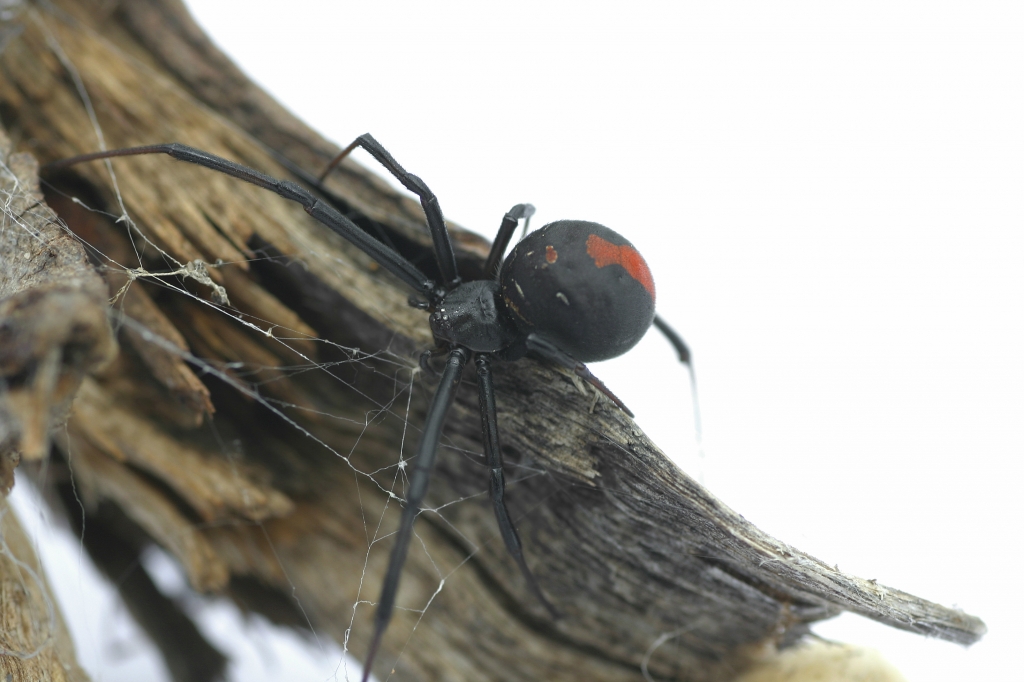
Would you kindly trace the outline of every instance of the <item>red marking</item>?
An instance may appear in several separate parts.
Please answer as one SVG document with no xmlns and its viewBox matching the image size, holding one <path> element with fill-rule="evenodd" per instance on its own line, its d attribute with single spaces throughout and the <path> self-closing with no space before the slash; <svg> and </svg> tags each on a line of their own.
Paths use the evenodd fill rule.
<svg viewBox="0 0 1024 682">
<path fill-rule="evenodd" d="M 610 265 L 617 264 L 623 267 L 631 277 L 640 283 L 655 301 L 655 288 L 652 276 L 646 263 L 638 251 L 629 245 L 615 245 L 593 233 L 587 239 L 587 254 L 594 259 L 596 267 L 601 268 Z"/>
<path fill-rule="evenodd" d="M 557 261 L 558 257 L 558 253 L 553 246 L 548 245 L 546 248 L 546 260 L 548 264 L 553 264 Z"/>
</svg>

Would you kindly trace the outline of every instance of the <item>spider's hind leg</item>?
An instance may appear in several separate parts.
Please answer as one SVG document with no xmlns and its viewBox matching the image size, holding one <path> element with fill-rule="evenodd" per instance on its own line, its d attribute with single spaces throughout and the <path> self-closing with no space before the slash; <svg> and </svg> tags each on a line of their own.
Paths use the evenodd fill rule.
<svg viewBox="0 0 1024 682">
<path fill-rule="evenodd" d="M 577 360 L 543 337 L 535 333 L 530 333 L 526 339 L 526 348 L 548 362 L 570 370 L 612 401 L 618 407 L 630 417 L 634 417 L 632 411 L 599 379 L 594 375 L 585 364 Z"/>
<path fill-rule="evenodd" d="M 680 335 L 659 316 L 655 315 L 653 324 L 665 337 L 676 352 L 681 363 L 687 367 L 690 380 L 691 395 L 695 435 L 698 448 L 702 448 L 702 427 L 697 384 L 691 351 Z"/>
</svg>

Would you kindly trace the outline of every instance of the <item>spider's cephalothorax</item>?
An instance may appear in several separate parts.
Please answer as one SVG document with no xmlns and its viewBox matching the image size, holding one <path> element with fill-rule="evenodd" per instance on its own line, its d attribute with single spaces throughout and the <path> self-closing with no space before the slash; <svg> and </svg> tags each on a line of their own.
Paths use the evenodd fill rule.
<svg viewBox="0 0 1024 682">
<path fill-rule="evenodd" d="M 436 306 L 429 319 L 431 327 L 436 339 L 449 346 L 463 346 L 474 352 L 501 353 L 507 360 L 506 352 L 512 348 L 520 335 L 502 300 L 498 283 L 491 280 L 477 280 L 461 284 L 446 294 Z"/>
<path fill-rule="evenodd" d="M 296 170 L 302 180 L 318 189 L 325 175 L 355 148 L 362 147 L 420 199 L 434 246 L 441 281 L 433 281 L 402 255 L 362 230 L 327 201 L 300 184 L 275 178 L 198 149 L 173 143 L 93 153 L 48 164 L 50 169 L 103 158 L 160 153 L 242 179 L 302 205 L 312 217 L 354 244 L 416 292 L 426 303 L 412 303 L 431 310 L 430 323 L 438 345 L 448 353 L 445 369 L 429 407 L 410 473 L 406 499 L 374 619 L 374 633 L 367 656 L 363 682 L 367 681 L 375 654 L 391 617 L 414 522 L 424 500 L 447 413 L 452 404 L 466 363 L 475 355 L 484 450 L 490 472 L 489 489 L 499 531 L 532 592 L 554 617 L 558 615 L 526 565 L 520 541 L 504 503 L 505 486 L 494 389 L 490 366 L 492 360 L 515 361 L 528 354 L 571 371 L 609 397 L 625 412 L 632 414 L 588 369 L 584 363 L 616 357 L 633 347 L 653 323 L 669 338 L 683 362 L 689 364 L 689 352 L 680 337 L 655 316 L 655 290 L 649 268 L 634 247 L 616 232 L 591 221 L 557 221 L 522 239 L 503 264 L 503 256 L 520 220 L 528 220 L 535 210 L 530 204 L 517 204 L 505 215 L 484 268 L 487 278 L 464 282 L 459 277 L 453 247 L 436 197 L 421 179 L 407 171 L 369 134 L 361 136 L 337 156 L 318 179 Z"/>
</svg>

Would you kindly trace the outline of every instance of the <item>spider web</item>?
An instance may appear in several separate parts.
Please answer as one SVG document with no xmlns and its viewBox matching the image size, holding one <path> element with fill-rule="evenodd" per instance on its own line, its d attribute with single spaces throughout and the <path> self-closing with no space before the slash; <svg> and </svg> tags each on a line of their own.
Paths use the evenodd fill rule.
<svg viewBox="0 0 1024 682">
<path fill-rule="evenodd" d="M 110 214 L 75 199 L 76 203 L 118 222 L 133 239 L 137 254 L 156 249 L 169 264 L 166 270 L 150 270 L 140 264 L 118 262 L 82 240 L 102 270 L 122 273 L 127 281 L 111 298 L 113 324 L 120 333 L 133 332 L 155 346 L 186 361 L 200 377 L 222 383 L 224 387 L 257 404 L 308 441 L 310 447 L 324 450 L 347 466 L 359 486 L 372 486 L 388 498 L 385 510 L 395 511 L 403 500 L 407 477 L 407 442 L 414 445 L 419 429 L 408 421 L 413 394 L 432 391 L 430 386 L 423 385 L 420 368 L 410 363 L 409 358 L 387 351 L 370 354 L 239 312 L 230 305 L 230 291 L 213 281 L 209 270 L 228 264 L 179 263 L 147 238 L 127 212 Z M 264 337 L 298 355 L 298 362 L 286 365 L 210 361 L 157 334 L 124 312 L 123 301 L 132 287 L 144 286 L 143 281 L 167 295 L 179 297 L 201 306 L 240 328 Z M 272 383 L 282 382 L 307 373 L 317 373 L 369 404 L 362 422 L 273 396 Z M 191 614 L 210 628 L 225 618 L 223 599 L 199 598 L 187 588 L 184 576 L 167 554 L 152 545 L 143 555 L 142 567 L 170 594 L 187 602 Z M 372 429 L 398 430 L 402 436 L 392 464 L 370 470 L 364 469 L 356 461 L 361 441 Z M 359 678 L 359 663 L 347 658 L 340 660 L 329 635 L 321 636 L 306 615 L 302 597 L 295 595 L 294 602 L 314 637 L 314 649 L 337 667 L 331 674 L 340 679 Z M 302 424 L 303 417 L 343 421 L 358 431 L 351 450 L 339 450 Z M 364 576 L 371 554 L 387 554 L 389 533 L 383 513 L 376 517 L 364 515 L 361 531 L 370 542 L 362 560 Z M 362 392 L 341 373 L 342 367 L 349 373 L 373 375 L 375 382 L 392 389 L 384 402 Z M 131 657 L 140 645 L 125 641 L 124 620 L 104 648 L 115 657 Z M 208 424 L 225 460 L 235 465 L 243 456 L 237 442 L 218 433 L 217 423 Z M 16 503 L 31 517 L 43 517 L 52 524 L 39 499 L 20 488 Z M 436 570 L 436 587 L 424 604 L 398 607 L 422 614 L 441 591 L 450 572 L 430 560 Z M 373 608 L 377 592 L 360 588 L 357 600 L 351 605 L 349 627 L 353 626 L 357 612 Z M 323 362 L 305 354 L 299 344 L 328 346 L 345 359 Z M 256 621 L 245 624 L 249 636 L 288 637 L 257 616 Z M 444 509 L 471 498 L 462 496 L 425 511 L 446 524 Z M 80 545 L 77 581 L 98 579 L 96 573 L 84 569 Z M 234 671 L 232 679 L 253 679 L 251 667 Z M 274 676 L 273 668 L 285 663 L 262 658 L 270 669 L 266 674 Z M 296 588 L 283 563 L 279 568 L 294 592 Z M 217 635 L 219 646 L 239 646 L 238 640 L 227 642 Z M 417 535 L 416 543 L 429 558 L 429 548 Z M 472 541 L 449 524 L 449 528 L 472 547 Z M 117 173 L 110 169 L 111 183 L 116 187 Z M 481 453 L 460 453 L 482 460 Z M 74 448 L 69 445 L 67 457 L 74 459 Z M 474 497 L 487 497 L 483 486 Z M 124 202 L 118 191 L 117 202 L 123 209 Z M 342 650 L 347 652 L 348 639 L 342 642 Z M 272 550 L 275 542 L 266 534 Z M 476 547 L 463 560 L 469 560 Z"/>
<path fill-rule="evenodd" d="M 430 396 L 434 385 L 406 356 L 388 351 L 369 353 L 247 315 L 230 306 L 230 291 L 215 283 L 209 271 L 228 264 L 178 263 L 145 236 L 128 213 L 112 214 L 74 200 L 89 210 L 103 213 L 135 237 L 138 252 L 156 248 L 168 262 L 168 269 L 158 271 L 115 261 L 83 240 L 102 270 L 122 273 L 127 282 L 111 297 L 112 321 L 117 331 L 137 334 L 151 344 L 187 362 L 198 374 L 257 404 L 308 441 L 310 448 L 322 449 L 345 464 L 351 472 L 359 490 L 369 485 L 388 498 L 383 513 L 363 515 L 361 531 L 369 541 L 362 560 L 362 575 L 357 599 L 351 606 L 347 633 L 338 653 L 329 636 L 319 634 L 305 612 L 303 600 L 283 563 L 278 566 L 295 595 L 293 601 L 313 636 L 313 647 L 302 647 L 304 656 L 317 652 L 336 667 L 331 675 L 339 679 L 358 679 L 361 670 L 357 658 L 338 658 L 349 652 L 347 638 L 359 612 L 373 611 L 378 591 L 362 587 L 372 555 L 387 556 L 393 518 L 388 522 L 386 512 L 396 515 L 406 493 L 409 447 L 414 446 L 421 428 L 409 418 L 414 395 Z M 271 340 L 299 356 L 300 361 L 286 365 L 258 365 L 253 363 L 212 361 L 181 348 L 171 340 L 158 335 L 124 311 L 123 302 L 131 288 L 145 284 L 203 307 L 240 328 Z M 223 620 L 232 620 L 231 627 L 245 628 L 247 639 L 285 640 L 284 650 L 298 646 L 289 629 L 281 630 L 258 616 L 247 622 L 232 616 L 224 599 L 199 597 L 190 590 L 177 562 L 153 544 L 143 552 L 141 566 L 168 594 L 186 603 L 188 611 L 221 647 L 253 647 L 234 638 L 223 640 Z M 397 608 L 417 615 L 417 622 L 445 588 L 446 580 L 481 549 L 445 517 L 447 508 L 472 500 L 486 503 L 483 453 L 464 450 L 442 441 L 442 448 L 474 462 L 479 468 L 480 488 L 474 494 L 455 497 L 423 511 L 455 534 L 468 549 L 461 562 L 453 568 L 440 565 L 431 557 L 430 547 L 417 532 L 412 551 L 420 551 L 435 569 L 434 589 L 421 604 L 400 602 Z M 274 397 L 271 384 L 313 372 L 370 404 L 362 421 Z M 360 441 L 374 429 L 389 429 L 402 434 L 393 463 L 373 469 L 364 469 L 358 461 Z M 346 451 L 332 446 L 303 424 L 302 416 L 343 421 L 358 430 L 353 447 Z M 129 658 L 148 648 L 129 639 L 139 634 L 123 619 L 104 648 L 114 659 Z M 362 392 L 355 381 L 347 380 L 339 370 L 374 376 L 373 382 L 392 387 L 384 402 Z M 245 457 L 236 440 L 221 435 L 215 422 L 208 426 L 225 460 L 234 465 Z M 345 358 L 322 362 L 302 352 L 302 345 L 310 342 L 329 347 Z M 53 525 L 39 498 L 23 491 L 19 507 Z M 514 491 L 516 481 L 542 472 L 527 465 L 509 467 L 509 490 Z M 276 661 L 256 646 L 270 677 L 286 661 Z M 94 571 L 86 571 L 79 542 L 78 580 L 99 578 Z M 250 663 L 244 668 L 235 668 L 231 679 L 254 679 Z M 599 396 L 580 383 L 579 391 L 591 394 L 595 405 Z M 74 446 L 67 445 L 67 458 L 74 460 Z M 495 530 L 489 540 L 500 546 L 500 539 Z M 264 534 L 273 551 L 275 545 L 269 534 Z M 110 170 L 112 183 L 116 186 L 116 172 Z M 236 649 L 231 661 L 239 659 Z M 44 532 L 38 523 L 36 533 Z"/>
<path fill-rule="evenodd" d="M 211 512 L 164 478 L 165 470 L 153 471 L 150 464 L 130 460 L 130 470 L 179 506 L 196 508 L 192 527 L 213 534 L 242 528 L 263 545 L 264 577 L 290 595 L 298 624 L 319 634 L 314 646 L 325 649 L 331 638 L 360 657 L 364 648 L 358 641 L 376 601 L 399 505 L 406 492 L 409 446 L 415 446 L 435 378 L 417 368 L 415 354 L 430 344 L 423 315 L 385 298 L 370 277 L 309 285 L 338 273 L 339 278 L 369 270 L 364 255 L 325 247 L 320 226 L 274 218 L 300 248 L 286 256 L 260 231 L 234 257 L 212 262 L 175 256 L 158 230 L 160 219 L 140 196 L 137 167 L 152 166 L 170 177 L 201 177 L 198 216 L 226 236 L 238 218 L 216 204 L 217 193 L 237 190 L 238 181 L 157 156 L 106 165 L 104 196 L 69 193 L 78 209 L 114 223 L 126 250 L 87 239 L 84 243 L 99 271 L 109 278 L 113 322 L 122 344 L 122 355 L 137 363 L 148 352 L 177 360 L 202 379 L 218 411 L 200 427 L 197 447 L 228 465 L 216 482 L 225 487 L 227 513 Z M 385 636 L 399 653 L 414 638 L 429 640 L 421 619 L 459 595 L 454 582 L 469 561 L 484 554 L 505 556 L 487 502 L 483 456 L 465 440 L 449 436 L 442 444 L 440 469 L 467 469 L 458 486 L 435 479 L 398 600 L 402 613 Z M 269 460 L 263 450 L 279 449 L 287 461 L 307 459 L 305 473 L 323 472 L 316 492 L 322 500 L 349 495 L 360 512 L 354 517 L 330 514 L 310 520 L 326 528 L 331 519 L 344 519 L 334 531 L 337 540 L 353 543 L 354 565 L 338 565 L 359 577 L 354 595 L 346 592 L 344 608 L 316 603 L 322 594 L 304 588 L 308 583 L 286 557 L 291 547 L 278 521 L 305 511 L 288 478 L 289 468 Z M 313 291 L 316 296 L 338 290 L 367 309 L 370 316 L 403 329 L 405 316 L 416 317 L 417 328 L 409 332 L 413 347 L 400 339 L 365 345 L 324 323 L 324 311 L 342 300 L 301 301 L 295 292 Z M 75 462 L 89 458 L 75 444 L 74 433 L 57 439 L 71 465 L 72 516 L 88 517 L 90 496 L 75 472 Z M 244 267 L 269 298 L 299 313 L 289 320 L 253 311 L 251 296 L 231 275 Z M 95 133 L 97 149 L 106 146 L 100 120 L 91 110 L 87 90 L 52 32 L 48 44 L 76 84 Z M 179 336 L 158 329 L 133 311 L 131 299 L 141 291 L 162 310 Z M 192 597 L 183 585 L 197 580 L 187 565 L 176 579 L 164 578 L 165 590 L 195 609 L 212 601 Z M 507 466 L 511 497 L 516 498 L 516 482 L 545 473 L 514 452 Z M 676 639 L 688 636 L 687 629 L 668 628 L 649 638 L 643 664 Z M 140 560 L 151 577 L 174 573 L 169 556 L 147 549 Z M 162 404 L 139 407 L 148 420 L 177 414 L 172 399 L 164 395 Z M 246 213 L 272 212 L 282 199 L 258 192 Z M 357 677 L 353 663 L 330 652 L 338 679 Z M 479 427 L 476 413 L 455 410 L 448 425 Z M 343 632 L 324 627 L 324 613 L 348 615 Z M 518 412 L 520 397 L 499 395 L 499 411 Z M 184 428 L 172 418 L 155 432 L 179 436 Z M 574 413 L 565 414 L 566 428 L 594 428 Z M 529 594 L 520 587 L 507 592 L 529 610 Z M 488 530 L 481 535 L 464 522 L 483 516 Z M 438 534 L 457 549 L 454 560 L 435 542 Z M 298 508 L 284 511 L 274 493 L 282 493 Z M 624 492 L 598 485 L 596 489 L 612 498 Z M 267 352 L 230 353 L 234 345 Z M 528 515 L 535 499 L 513 511 Z M 157 193 L 159 200 L 174 204 L 175 198 Z M 402 678 L 402 653 L 394 661 Z M 593 410 L 598 398 L 586 396 Z"/>
<path fill-rule="evenodd" d="M 133 242 L 128 258 L 102 247 L 97 260 L 124 279 L 111 289 L 121 339 L 147 334 L 125 303 L 134 292 L 145 291 L 154 298 L 218 321 L 235 342 L 255 336 L 282 351 L 266 359 L 228 362 L 190 344 L 179 345 L 170 335 L 155 334 L 143 339 L 145 346 L 190 365 L 216 394 L 219 411 L 223 401 L 256 406 L 266 422 L 277 423 L 303 443 L 302 454 L 319 453 L 348 474 L 362 515 L 358 521 L 346 521 L 341 531 L 359 535 L 372 551 L 355 552 L 360 589 L 355 605 L 345 604 L 353 618 L 370 612 L 377 593 L 370 583 L 382 573 L 382 555 L 386 560 L 389 522 L 406 485 L 402 463 L 417 438 L 422 405 L 431 391 L 431 378 L 416 372 L 409 348 L 387 347 L 373 349 L 328 333 L 312 332 L 304 325 L 283 323 L 272 315 L 242 315 L 223 301 L 240 305 L 238 288 L 222 280 L 222 275 L 244 263 L 254 273 L 282 267 L 279 255 L 268 251 L 254 258 L 247 254 L 221 263 L 168 257 L 144 228 L 136 231 L 126 219 L 119 225 Z M 415 622 L 418 612 L 435 615 L 456 592 L 453 572 L 467 559 L 490 551 L 496 543 L 457 531 L 465 527 L 454 518 L 471 507 L 486 516 L 487 508 L 480 483 L 470 490 L 434 489 L 437 511 L 428 512 L 418 525 L 423 532 L 414 545 L 430 569 L 429 587 L 405 602 Z M 226 480 L 237 499 L 264 492 L 278 484 L 252 474 L 252 437 L 215 420 L 204 445 L 230 466 Z M 300 591 L 300 575 L 280 558 L 290 549 L 288 539 L 277 535 L 274 517 L 248 518 L 246 505 L 240 503 L 234 525 L 252 527 L 270 549 L 266 564 L 280 572 L 284 591 L 290 587 L 301 610 L 310 613 L 321 606 Z M 311 378 L 362 401 L 361 411 L 333 409 L 333 405 L 294 399 L 280 393 L 280 387 Z M 325 260 L 340 272 L 357 271 L 365 265 L 358 260 L 331 260 L 337 257 L 309 239 L 294 261 L 320 273 Z M 138 200 L 138 188 L 128 187 L 113 196 L 128 202 L 128 212 L 105 200 L 83 200 L 92 209 L 103 207 L 115 218 L 127 215 L 141 224 L 152 217 Z M 427 533 L 439 528 L 457 537 L 465 551 L 453 565 L 431 551 Z M 442 456 L 476 470 L 480 454 L 453 441 L 445 444 Z M 343 448 L 317 435 L 321 431 L 306 424 L 315 420 L 351 431 L 351 444 Z M 675 639 L 688 636 L 684 630 L 669 627 L 653 638 L 643 657 L 645 675 L 648 660 Z M 176 564 L 164 555 L 148 552 L 141 557 L 148 573 L 155 577 Z M 355 298 L 375 303 L 375 291 L 347 285 L 340 288 Z M 169 175 L 192 173 L 162 158 L 153 160 Z M 89 510 L 88 496 L 75 494 L 72 516 Z M 179 599 L 210 603 L 188 595 L 182 573 L 178 571 Z M 68 564 L 84 566 L 84 544 L 79 544 Z M 196 518 L 192 526 L 203 530 L 225 521 Z M 253 214 L 278 199 L 272 197 L 252 201 Z M 373 312 L 386 319 L 395 311 L 381 303 Z M 231 182 L 211 178 L 205 182 L 219 190 Z M 515 476 L 531 475 L 530 467 L 520 462 Z M 397 641 L 406 637 L 392 626 L 387 638 Z M 83 453 L 67 447 L 72 461 L 84 459 Z M 360 647 L 332 633 L 359 656 Z M 350 619 L 349 632 L 359 633 L 364 626 Z M 126 181 L 136 172 L 120 170 L 115 177 Z M 352 676 L 352 667 L 341 666 L 337 677 Z M 415 629 L 411 635 L 424 641 L 429 634 Z M 61 55 L 60 40 L 53 39 L 52 52 Z M 310 347 L 331 354 L 327 361 Z M 138 353 L 124 342 L 124 354 Z M 253 421 L 256 433 L 267 424 Z M 173 580 L 169 580 L 165 591 L 174 592 Z M 375 457 L 383 449 L 390 459 Z M 470 421 L 464 413 L 452 419 Z M 224 286 L 223 297 L 213 287 Z M 415 575 L 406 575 L 406 588 Z"/>
<path fill-rule="evenodd" d="M 147 341 L 187 362 L 201 375 L 212 377 L 259 404 L 320 446 L 332 451 L 337 457 L 351 466 L 350 454 L 336 451 L 288 416 L 289 411 L 309 408 L 264 396 L 265 382 L 253 378 L 271 369 L 286 377 L 308 371 L 329 371 L 341 362 L 322 363 L 306 358 L 304 363 L 287 366 L 256 366 L 244 362 L 228 364 L 211 362 L 182 349 L 171 341 L 156 334 L 125 313 L 121 304 L 131 288 L 144 280 L 174 295 L 185 297 L 229 318 L 241 327 L 266 336 L 287 347 L 290 341 L 300 336 L 290 337 L 291 331 L 254 318 L 248 318 L 230 307 L 225 289 L 213 282 L 205 265 L 201 261 L 178 263 L 165 252 L 160 253 L 172 265 L 165 271 L 151 271 L 143 267 L 119 263 L 82 241 L 100 263 L 100 270 L 122 272 L 127 282 L 111 297 L 113 320 L 120 331 L 131 330 L 143 336 Z M 143 557 L 143 565 L 169 593 L 191 601 L 190 610 L 201 621 L 208 620 L 206 612 L 217 605 L 196 598 L 187 590 L 184 576 L 167 555 L 152 546 Z M 126 642 L 122 638 L 140 636 L 136 628 L 126 627 L 125 614 L 112 604 L 104 607 L 121 617 L 113 619 L 118 625 L 102 644 L 106 655 L 114 659 L 137 656 L 139 647 L 147 651 L 153 647 Z M 42 519 L 43 523 L 34 524 L 34 534 L 40 544 L 60 543 L 61 539 L 39 535 L 56 523 L 41 505 L 43 500 L 22 485 L 17 487 L 13 500 L 29 520 Z M 56 569 L 58 586 L 68 579 L 88 584 L 88 589 L 102 589 L 100 574 L 84 565 L 84 547 L 79 543 L 73 576 Z M 415 371 L 404 362 L 390 358 L 395 370 L 396 400 L 403 395 L 411 396 Z M 135 225 L 131 218 L 126 213 L 107 215 L 125 225 L 126 232 L 142 242 L 143 248 L 158 249 Z M 398 463 L 389 488 L 354 467 L 355 471 L 396 499 L 395 491 L 405 464 Z M 336 347 L 350 357 L 349 363 L 357 366 L 367 360 L 358 350 Z M 236 461 L 240 455 L 232 444 L 221 441 L 221 449 L 228 462 Z M 24 223 L 5 206 L 4 223 L 9 227 L 20 228 Z M 331 655 L 330 638 L 316 637 L 318 649 L 325 655 Z M 206 289 L 209 297 L 189 291 L 184 284 L 187 279 Z M 405 419 L 405 414 L 393 411 L 394 404 L 379 405 L 379 412 Z M 45 485 L 48 470 L 44 467 L 35 483 Z M 368 413 L 364 429 L 379 419 L 379 415 Z M 92 661 L 101 666 L 92 673 L 102 675 L 108 663 Z M 60 548 L 45 547 L 45 554 L 59 554 Z M 71 601 L 71 616 L 74 629 L 76 600 Z M 29 657 L 38 652 L 39 648 L 30 652 L 13 652 Z M 265 624 L 255 628 L 270 632 Z M 52 573 L 56 567 L 52 562 L 47 562 Z M 407 370 L 405 379 L 398 375 L 402 370 Z M 73 448 L 69 447 L 68 456 L 74 458 Z M 302 609 L 301 599 L 296 599 L 297 608 Z M 111 172 L 111 180 L 116 183 L 116 175 Z M 317 342 L 330 343 L 320 339 L 312 338 Z M 45 647 L 49 637 L 39 645 Z M 248 676 L 239 672 L 238 679 Z M 85 608 L 96 608 L 93 603 Z M 368 525 L 367 532 L 375 530 Z M 264 657 L 264 663 L 273 663 Z M 84 505 L 81 510 L 84 519 Z"/>
<path fill-rule="evenodd" d="M 127 172 L 105 164 L 113 201 L 69 195 L 63 197 L 90 214 L 112 222 L 130 246 L 128 257 L 111 253 L 71 232 L 109 282 L 124 281 L 111 289 L 111 320 L 125 354 L 140 354 L 138 341 L 186 364 L 212 393 L 219 414 L 202 425 L 204 443 L 220 454 L 238 482 L 238 494 L 244 497 L 252 489 L 252 465 L 245 436 L 219 417 L 224 402 L 248 404 L 276 426 L 303 440 L 302 450 L 316 451 L 343 464 L 361 501 L 362 523 L 355 531 L 368 545 L 360 551 L 360 581 L 340 649 L 347 653 L 351 629 L 374 608 L 378 588 L 363 585 L 388 553 L 390 533 L 405 493 L 409 450 L 417 441 L 421 424 L 412 419 L 414 401 L 425 402 L 436 382 L 411 361 L 410 354 L 385 348 L 371 353 L 310 333 L 308 327 L 291 327 L 233 308 L 231 299 L 238 294 L 217 273 L 239 263 L 180 261 L 157 243 L 131 208 L 132 198 L 123 194 L 118 180 Z M 189 317 L 181 312 L 187 308 L 239 332 L 239 338 L 260 338 L 289 358 L 288 362 L 227 361 L 192 347 L 196 345 L 163 335 L 129 313 L 126 302 L 140 286 L 149 298 L 178 311 L 177 324 Z M 479 487 L 469 494 L 451 496 L 424 511 L 466 550 L 456 565 L 435 560 L 428 543 L 417 532 L 412 551 L 422 554 L 433 569 L 428 594 L 411 599 L 400 594 L 398 609 L 414 614 L 410 636 L 415 636 L 419 620 L 443 591 L 449 578 L 480 550 L 480 545 L 448 519 L 448 511 L 469 501 L 489 512 L 483 455 L 442 441 L 442 452 L 477 464 Z M 227 646 L 216 631 L 223 628 L 225 600 L 217 598 L 199 598 L 187 588 L 187 577 L 167 553 L 152 545 L 143 551 L 140 566 L 167 594 L 180 601 L 218 646 Z M 313 637 L 314 647 L 335 666 L 328 674 L 337 679 L 359 678 L 359 666 L 330 647 L 331 636 L 319 634 L 307 612 L 310 606 L 285 562 L 277 558 L 279 544 L 267 519 L 249 518 L 240 522 L 252 524 L 265 539 L 285 584 L 291 588 L 294 607 Z M 342 269 L 354 266 L 311 246 L 295 260 L 267 252 L 245 262 L 251 270 L 309 269 L 309 261 L 331 259 L 330 267 Z M 314 385 L 346 396 L 358 406 L 340 413 L 307 400 L 290 400 L 284 385 L 309 379 Z M 99 647 L 115 658 L 131 658 L 142 645 L 130 642 L 131 630 L 118 606 L 86 607 L 117 616 L 118 626 Z M 70 466 L 68 475 L 76 506 L 68 511 L 80 517 L 88 533 L 90 505 L 76 480 L 77 441 L 67 430 L 56 439 Z M 45 545 L 46 529 L 62 525 L 45 511 L 39 498 L 19 487 L 17 503 L 27 518 L 36 519 L 36 540 Z M 103 132 L 78 73 L 54 37 L 50 45 L 74 80 L 101 147 L 105 147 Z M 94 581 L 97 574 L 86 566 L 84 545 L 76 539 L 77 557 L 56 583 Z M 366 442 L 385 440 L 392 461 L 377 467 L 365 454 Z M 347 450 L 309 424 L 327 424 L 350 435 L 351 446 Z M 527 464 L 507 466 L 512 494 L 517 480 L 538 473 Z M 45 490 L 52 469 L 46 465 L 27 476 Z M 257 616 L 245 629 L 269 632 L 273 627 Z M 383 507 L 363 501 L 368 488 L 385 501 Z M 254 679 L 252 669 L 233 669 L 232 678 Z M 109 663 L 99 662 L 94 674 L 109 680 Z M 488 541 L 504 552 L 495 528 Z M 19 228 L 17 216 L 4 214 L 9 227 Z M 274 662 L 262 656 L 273 677 Z M 395 637 L 400 631 L 393 626 L 386 636 Z M 161 160 L 173 172 L 176 168 L 167 160 Z"/>
</svg>

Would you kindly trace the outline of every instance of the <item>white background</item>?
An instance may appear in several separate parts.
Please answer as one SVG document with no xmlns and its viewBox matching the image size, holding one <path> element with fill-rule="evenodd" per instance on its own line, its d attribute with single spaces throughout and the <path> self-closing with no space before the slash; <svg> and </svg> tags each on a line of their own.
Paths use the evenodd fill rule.
<svg viewBox="0 0 1024 682">
<path fill-rule="evenodd" d="M 990 633 L 971 649 L 904 633 L 848 615 L 815 627 L 825 637 L 878 648 L 911 680 L 1009 679 L 1023 605 L 1016 561 L 1022 530 L 1021 480 L 1024 410 L 1024 12 L 1018 2 L 747 3 L 601 2 L 431 3 L 201 2 L 192 9 L 216 42 L 286 106 L 341 145 L 370 131 L 409 169 L 428 181 L 450 220 L 492 237 L 504 211 L 521 200 L 537 205 L 536 226 L 562 217 L 597 220 L 628 236 L 648 260 L 658 286 L 658 311 L 681 331 L 695 353 L 704 421 L 704 459 L 694 446 L 686 379 L 665 342 L 653 332 L 628 356 L 594 369 L 630 407 L 650 437 L 719 498 L 774 536 L 847 571 L 980 616 Z M 261 624 L 222 622 L 213 629 L 259 637 L 262 662 L 236 678 L 324 680 L 339 662 L 336 649 L 311 662 L 317 649 L 274 644 Z M 90 652 L 95 679 L 130 679 L 103 639 Z M 142 644 L 132 641 L 120 659 L 138 658 Z M 71 560 L 82 583 L 87 571 Z"/>
</svg>

